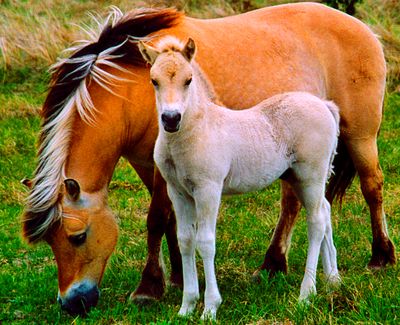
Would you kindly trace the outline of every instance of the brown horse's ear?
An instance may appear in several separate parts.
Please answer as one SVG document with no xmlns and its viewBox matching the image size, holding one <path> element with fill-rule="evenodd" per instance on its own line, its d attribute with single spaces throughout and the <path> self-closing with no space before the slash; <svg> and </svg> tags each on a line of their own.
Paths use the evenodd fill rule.
<svg viewBox="0 0 400 325">
<path fill-rule="evenodd" d="M 73 179 L 67 179 L 63 181 L 65 182 L 64 183 L 68 197 L 71 201 L 76 201 L 79 199 L 80 193 L 80 187 L 77 181 Z"/>
<path fill-rule="evenodd" d="M 182 55 L 190 62 L 193 58 L 195 54 L 196 50 L 196 46 L 194 40 L 191 38 L 189 38 L 183 50 L 182 51 Z"/>
<path fill-rule="evenodd" d="M 151 65 L 154 63 L 157 57 L 160 53 L 155 49 L 145 44 L 144 42 L 140 41 L 139 40 L 138 47 L 140 52 L 145 61 Z"/>
<path fill-rule="evenodd" d="M 32 189 L 32 181 L 29 179 L 25 178 L 21 180 L 21 184 L 22 184 L 29 188 L 30 189 Z"/>
</svg>

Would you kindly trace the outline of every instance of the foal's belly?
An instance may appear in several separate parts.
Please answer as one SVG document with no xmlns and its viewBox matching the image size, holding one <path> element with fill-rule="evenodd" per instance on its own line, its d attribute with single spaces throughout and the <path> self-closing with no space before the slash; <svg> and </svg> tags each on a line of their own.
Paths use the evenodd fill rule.
<svg viewBox="0 0 400 325">
<path fill-rule="evenodd" d="M 247 163 L 233 164 L 229 172 L 224 181 L 223 194 L 229 195 L 245 193 L 264 189 L 280 177 L 290 166 L 290 162 L 282 156 L 273 160 L 256 161 L 251 164 Z"/>
</svg>

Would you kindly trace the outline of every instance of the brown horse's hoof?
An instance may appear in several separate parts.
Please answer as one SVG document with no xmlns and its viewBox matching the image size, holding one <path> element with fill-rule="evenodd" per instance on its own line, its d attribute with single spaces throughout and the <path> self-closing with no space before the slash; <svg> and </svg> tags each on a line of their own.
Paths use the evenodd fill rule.
<svg viewBox="0 0 400 325">
<path fill-rule="evenodd" d="M 154 302 L 159 300 L 152 296 L 150 296 L 143 294 L 137 294 L 136 291 L 134 292 L 132 292 L 129 298 L 129 301 L 134 303 L 138 305 L 148 305 L 153 303 Z"/>
<path fill-rule="evenodd" d="M 275 248 L 271 247 L 267 250 L 263 263 L 259 269 L 253 273 L 253 277 L 259 277 L 259 275 L 262 270 L 266 270 L 269 274 L 270 277 L 274 276 L 276 273 L 281 272 L 285 274 L 287 274 L 288 270 L 288 266 L 286 256 L 279 251 L 274 249 Z"/>
<path fill-rule="evenodd" d="M 261 282 L 261 272 L 262 270 L 260 269 L 258 269 L 253 273 L 251 278 L 252 282 L 257 284 Z"/>
<path fill-rule="evenodd" d="M 372 247 L 372 256 L 370 261 L 368 264 L 368 268 L 372 270 L 378 270 L 383 268 L 388 265 L 392 265 L 396 264 L 395 248 L 393 244 L 389 238 L 385 241 L 377 242 L 373 242 Z"/>
<path fill-rule="evenodd" d="M 253 283 L 260 283 L 261 281 L 261 277 L 262 271 L 265 271 L 268 275 L 269 279 L 273 277 L 279 272 L 286 274 L 287 272 L 287 266 L 286 268 L 278 269 L 275 267 L 272 268 L 264 267 L 264 265 L 263 265 L 253 273 L 251 278 Z"/>
<path fill-rule="evenodd" d="M 143 278 L 138 288 L 132 293 L 131 294 L 129 298 L 130 301 L 140 305 L 144 305 L 152 303 L 152 302 L 160 300 L 164 294 L 165 286 L 164 282 L 160 283 L 151 283 L 147 282 L 147 285 Z"/>
<path fill-rule="evenodd" d="M 170 277 L 169 284 L 171 287 L 183 289 L 183 275 L 181 273 L 177 274 L 172 273 Z"/>
<path fill-rule="evenodd" d="M 129 300 L 136 303 L 143 304 L 150 303 L 154 301 L 160 300 L 164 293 L 165 289 L 165 282 L 163 272 L 157 261 L 153 262 L 155 263 L 148 262 L 144 269 L 140 283 L 136 290 L 130 295 Z"/>
</svg>

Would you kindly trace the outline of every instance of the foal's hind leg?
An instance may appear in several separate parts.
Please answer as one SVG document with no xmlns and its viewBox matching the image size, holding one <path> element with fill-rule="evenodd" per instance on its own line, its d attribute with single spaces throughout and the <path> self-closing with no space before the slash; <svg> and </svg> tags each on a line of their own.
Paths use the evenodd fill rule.
<svg viewBox="0 0 400 325">
<path fill-rule="evenodd" d="M 282 181 L 281 194 L 281 210 L 279 220 L 274 232 L 270 245 L 265 255 L 264 261 L 260 268 L 255 272 L 253 276 L 258 276 L 261 270 L 265 270 L 269 271 L 271 276 L 277 272 L 282 272 L 287 273 L 288 268 L 287 263 L 287 257 L 289 250 L 293 228 L 297 219 L 301 205 L 290 184 L 286 181 Z"/>
<path fill-rule="evenodd" d="M 325 219 L 326 226 L 324 238 L 321 245 L 321 250 L 322 262 L 325 276 L 328 282 L 334 285 L 340 284 L 340 278 L 337 266 L 337 255 L 333 240 L 332 228 L 331 221 L 331 211 L 329 202 L 324 198 L 322 205 L 322 212 Z"/>
<path fill-rule="evenodd" d="M 327 229 L 328 223 L 323 206 L 324 198 L 324 183 L 320 180 L 312 182 L 310 178 L 305 181 L 299 181 L 296 185 L 296 192 L 307 212 L 308 238 L 309 244 L 308 248 L 306 265 L 304 277 L 301 286 L 299 300 L 306 300 L 311 294 L 316 293 L 316 274 L 319 256 L 321 249 L 321 245 L 324 239 Z"/>
<path fill-rule="evenodd" d="M 360 178 L 361 188 L 364 197 L 370 209 L 372 232 L 373 236 L 372 249 L 372 256 L 368 265 L 371 268 L 381 268 L 388 264 L 396 264 L 395 248 L 389 237 L 386 223 L 385 214 L 383 208 L 383 174 L 378 159 L 378 154 L 376 138 L 365 138 L 363 139 L 352 139 L 347 142 L 349 152 Z"/>
</svg>

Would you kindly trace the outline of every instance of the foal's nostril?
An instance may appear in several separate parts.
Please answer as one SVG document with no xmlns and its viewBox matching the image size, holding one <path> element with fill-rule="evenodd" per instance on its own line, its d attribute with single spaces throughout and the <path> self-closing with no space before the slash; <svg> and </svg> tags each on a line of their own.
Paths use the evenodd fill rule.
<svg viewBox="0 0 400 325">
<path fill-rule="evenodd" d="M 168 132 L 175 132 L 179 130 L 179 124 L 181 120 L 181 115 L 179 112 L 171 111 L 167 111 L 161 114 L 161 120 L 165 130 Z"/>
<path fill-rule="evenodd" d="M 161 117 L 163 122 L 166 123 L 176 123 L 180 122 L 181 118 L 181 114 L 177 112 L 164 112 Z"/>
</svg>

